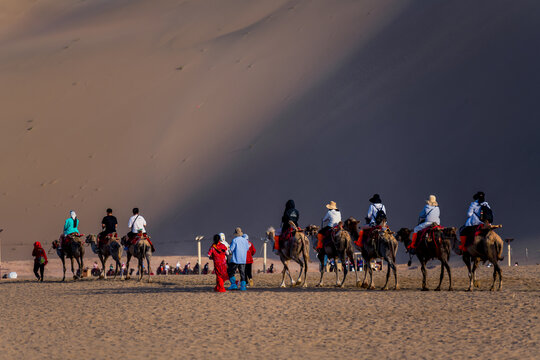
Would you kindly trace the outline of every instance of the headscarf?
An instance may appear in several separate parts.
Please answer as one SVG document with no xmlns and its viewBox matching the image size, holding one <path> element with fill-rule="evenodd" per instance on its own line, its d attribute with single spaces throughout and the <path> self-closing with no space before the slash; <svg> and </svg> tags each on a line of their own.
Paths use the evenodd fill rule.
<svg viewBox="0 0 540 360">
<path fill-rule="evenodd" d="M 74 221 L 77 217 L 76 212 L 73 210 L 71 210 L 70 212 L 70 216 Z"/>
</svg>

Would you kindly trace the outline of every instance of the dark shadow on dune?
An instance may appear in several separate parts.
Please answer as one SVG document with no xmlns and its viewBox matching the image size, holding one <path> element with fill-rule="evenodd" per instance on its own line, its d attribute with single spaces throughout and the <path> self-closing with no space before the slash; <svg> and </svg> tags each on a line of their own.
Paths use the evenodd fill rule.
<svg viewBox="0 0 540 360">
<path fill-rule="evenodd" d="M 163 229 L 155 236 L 164 239 L 184 238 L 183 242 L 163 242 L 164 251 L 191 253 L 194 248 L 191 239 L 199 230 L 230 233 L 235 226 L 242 226 L 256 241 L 270 224 L 277 226 L 286 200 L 293 197 L 301 214 L 300 225 L 319 224 L 327 202 L 332 199 L 338 203 L 344 217 L 353 216 L 361 220 L 365 215 L 369 197 L 374 193 L 380 193 L 387 207 L 392 229 L 414 226 L 425 199 L 431 193 L 438 195 L 443 225 L 460 226 L 464 221 L 466 211 L 475 191 L 484 190 L 495 211 L 495 222 L 504 224 L 501 235 L 525 240 L 535 235 L 534 227 L 524 226 L 520 214 L 526 213 L 531 218 L 540 217 L 538 202 L 540 191 L 536 180 L 540 174 L 540 152 L 538 146 L 540 107 L 537 97 L 540 92 L 540 48 L 533 45 L 540 43 L 540 1 L 512 2 L 496 0 L 476 2 L 412 2 L 395 21 L 388 25 L 368 44 L 352 51 L 350 58 L 307 93 L 277 116 L 269 126 L 256 136 L 257 146 L 249 151 L 231 157 L 229 166 L 212 185 L 198 192 L 170 213 L 156 228 Z M 519 212 L 515 211 L 516 194 L 527 194 Z M 406 261 L 402 247 L 398 253 L 401 261 Z M 522 241 L 515 246 L 524 250 L 526 244 Z M 242 143 L 253 143 L 252 139 L 243 139 Z M 177 229 L 186 229 L 181 235 Z"/>
</svg>

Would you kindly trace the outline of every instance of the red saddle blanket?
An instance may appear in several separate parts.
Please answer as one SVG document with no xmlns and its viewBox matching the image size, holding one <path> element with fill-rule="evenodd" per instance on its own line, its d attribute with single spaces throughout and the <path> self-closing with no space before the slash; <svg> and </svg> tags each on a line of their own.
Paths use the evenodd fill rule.
<svg viewBox="0 0 540 360">
<path fill-rule="evenodd" d="M 460 236 L 461 243 L 459 247 L 459 249 L 465 252 L 467 247 L 471 245 L 474 241 L 475 237 L 480 235 L 481 232 L 484 227 L 484 224 L 478 224 L 480 225 L 473 226 L 469 226 L 464 229 L 461 231 Z"/>
<path fill-rule="evenodd" d="M 284 244 L 284 242 L 293 238 L 295 234 L 296 231 L 292 228 L 288 228 L 286 231 L 279 236 L 275 236 L 274 240 L 274 249 L 278 250 L 282 248 Z M 300 228 L 299 227 L 297 231 L 304 231 Z"/>
<path fill-rule="evenodd" d="M 362 248 L 365 241 L 370 237 L 372 232 L 377 229 L 382 229 L 382 226 L 375 226 L 371 227 L 365 227 L 359 230 L 359 236 L 355 243 L 359 248 Z"/>
<path fill-rule="evenodd" d="M 417 248 L 419 241 L 416 240 L 420 239 L 419 240 L 425 239 L 427 234 L 427 238 L 432 238 L 430 239 L 434 240 L 433 235 L 434 230 L 439 229 L 443 229 L 445 228 L 439 225 L 435 225 L 437 226 L 433 226 L 420 230 L 418 233 L 414 234 L 411 242 L 407 248 L 407 249 L 411 250 L 411 249 L 415 250 Z M 437 242 L 435 240 L 435 245 L 438 246 Z"/>
</svg>

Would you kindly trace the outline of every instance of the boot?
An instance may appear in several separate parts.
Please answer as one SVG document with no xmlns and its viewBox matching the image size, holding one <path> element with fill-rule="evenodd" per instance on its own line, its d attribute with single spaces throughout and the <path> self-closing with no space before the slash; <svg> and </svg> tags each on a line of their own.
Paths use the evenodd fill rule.
<svg viewBox="0 0 540 360">
<path fill-rule="evenodd" d="M 240 285 L 240 289 L 238 290 L 245 291 L 247 290 L 246 286 L 246 282 L 245 281 L 241 281 Z"/>
<path fill-rule="evenodd" d="M 226 290 L 238 290 L 238 286 L 236 284 L 236 280 L 234 276 L 229 278 L 231 279 L 230 280 L 231 284 L 229 288 Z"/>
</svg>

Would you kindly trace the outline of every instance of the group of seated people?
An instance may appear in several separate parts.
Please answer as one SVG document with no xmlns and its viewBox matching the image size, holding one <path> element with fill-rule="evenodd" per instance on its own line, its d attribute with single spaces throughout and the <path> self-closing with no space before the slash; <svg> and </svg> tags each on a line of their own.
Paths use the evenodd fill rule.
<svg viewBox="0 0 540 360">
<path fill-rule="evenodd" d="M 485 192 L 479 191 L 473 195 L 473 201 L 469 206 L 467 213 L 467 219 L 465 223 L 460 229 L 461 240 L 462 244 L 461 247 L 464 251 L 466 238 L 471 232 L 473 233 L 486 222 L 492 223 L 493 219 L 493 215 L 490 206 L 485 200 Z M 366 225 L 360 229 L 360 237 L 357 242 L 357 245 L 362 246 L 363 240 L 367 239 L 373 230 L 379 228 L 387 228 L 387 212 L 379 194 L 374 194 L 369 200 L 370 204 L 366 218 Z M 413 231 L 412 240 L 408 250 L 414 250 L 418 235 L 427 230 L 441 225 L 440 213 L 440 209 L 435 195 L 429 195 L 425 205 L 420 213 L 417 225 Z M 335 231 L 342 220 L 341 214 L 336 202 L 330 201 L 326 206 L 327 212 L 322 221 L 322 226 L 317 237 L 318 239 L 315 249 L 318 251 L 323 248 L 323 242 L 330 240 L 332 232 Z M 295 207 L 295 202 L 292 200 L 288 200 L 282 218 L 282 225 L 279 240 L 274 242 L 274 252 L 277 254 L 279 250 L 281 241 L 294 235 L 294 229 L 292 229 L 290 224 L 292 223 L 299 229 L 298 221 L 300 217 L 300 213 Z"/>
<path fill-rule="evenodd" d="M 177 262 L 175 267 L 173 268 L 167 263 L 163 259 L 158 267 L 156 273 L 158 275 L 178 275 L 199 274 L 199 266 L 198 262 L 192 269 L 190 261 L 186 265 L 182 268 L 180 261 Z M 209 266 L 208 261 L 203 267 L 200 274 L 209 274 Z"/>
</svg>

